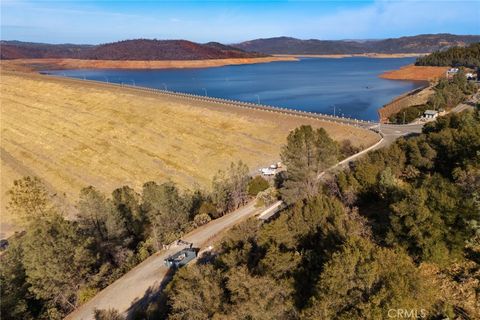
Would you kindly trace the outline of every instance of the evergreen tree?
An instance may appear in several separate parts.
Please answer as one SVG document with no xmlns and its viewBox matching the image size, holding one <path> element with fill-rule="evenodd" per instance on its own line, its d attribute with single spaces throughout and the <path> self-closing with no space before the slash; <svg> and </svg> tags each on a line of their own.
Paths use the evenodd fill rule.
<svg viewBox="0 0 480 320">
<path fill-rule="evenodd" d="M 170 182 L 159 185 L 154 182 L 148 182 L 143 185 L 142 200 L 142 207 L 148 218 L 150 223 L 150 235 L 154 242 L 156 249 L 161 249 L 162 244 L 167 244 L 177 238 L 180 231 L 184 228 L 188 221 L 190 205 L 186 199 L 182 197 L 174 184 Z"/>
<path fill-rule="evenodd" d="M 132 188 L 125 186 L 112 191 L 112 196 L 113 204 L 116 211 L 115 216 L 116 214 L 128 233 L 128 237 L 132 239 L 131 244 L 131 248 L 135 248 L 138 242 L 143 241 L 144 232 L 145 218 L 139 204 L 139 196 Z"/>
<path fill-rule="evenodd" d="M 331 139 L 323 128 L 315 130 L 310 126 L 304 125 L 291 132 L 287 138 L 287 144 L 282 148 L 281 157 L 288 170 L 286 179 L 281 190 L 281 195 L 285 202 L 290 204 L 299 200 L 315 196 L 318 192 L 318 179 L 320 174 L 335 163 L 338 159 L 338 145 Z"/>
<path fill-rule="evenodd" d="M 220 214 L 224 214 L 240 207 L 241 206 L 246 204 L 249 198 L 248 193 L 248 185 L 250 180 L 249 169 L 241 160 L 237 163 L 231 163 L 229 170 L 225 171 L 221 170 L 214 176 L 212 186 L 212 201 L 217 205 L 217 210 Z"/>
<path fill-rule="evenodd" d="M 0 262 L 0 293 L 0 310 L 3 319 L 20 320 L 29 320 L 34 318 L 31 309 L 34 309 L 35 302 L 29 290 L 30 285 L 27 283 L 26 278 L 25 269 L 23 265 L 23 251 L 19 239 L 10 239 L 10 243 L 8 249 L 2 255 Z"/>
<path fill-rule="evenodd" d="M 169 298 L 169 304 L 171 308 L 169 319 L 176 320 L 182 320 L 186 319 L 193 320 L 221 319 L 224 318 L 217 315 L 221 312 L 221 307 L 223 292 L 221 285 L 222 277 L 219 271 L 214 269 L 211 265 L 198 266 L 194 265 L 193 266 L 179 270 L 172 282 L 168 286 L 167 290 Z"/>
<path fill-rule="evenodd" d="M 268 276 L 252 276 L 246 267 L 239 267 L 241 268 L 232 269 L 227 278 L 226 287 L 229 293 L 231 303 L 226 310 L 228 315 L 223 318 L 230 319 L 272 320 L 283 319 L 289 319 L 294 313 L 292 296 L 293 286 L 281 280 L 276 280 Z"/>
<path fill-rule="evenodd" d="M 366 239 L 358 238 L 351 238 L 340 251 L 334 254 L 332 258 L 326 265 L 316 285 L 315 293 L 302 315 L 302 319 L 389 319 L 389 310 L 394 309 L 416 310 L 420 316 L 421 310 L 426 317 L 431 312 L 436 296 L 435 288 L 427 286 L 427 280 L 422 277 L 409 257 L 403 253 L 378 247 Z"/>
<path fill-rule="evenodd" d="M 23 242 L 23 262 L 30 292 L 38 299 L 48 301 L 51 306 L 50 314 L 65 314 L 73 310 L 76 306 L 76 295 L 78 290 L 87 280 L 91 272 L 91 268 L 95 261 L 88 247 L 89 241 L 80 235 L 75 225 L 57 214 L 53 214 L 48 220 L 42 220 L 27 230 Z"/>
<path fill-rule="evenodd" d="M 114 207 L 112 201 L 108 199 L 100 192 L 93 187 L 88 187 L 81 190 L 79 200 L 77 204 L 78 211 L 77 216 L 79 227 L 85 235 L 93 239 L 95 247 L 95 252 L 99 253 L 101 257 L 101 261 L 110 263 L 118 267 L 123 263 L 128 254 L 126 252 L 131 239 L 124 221 L 118 212 Z"/>
</svg>

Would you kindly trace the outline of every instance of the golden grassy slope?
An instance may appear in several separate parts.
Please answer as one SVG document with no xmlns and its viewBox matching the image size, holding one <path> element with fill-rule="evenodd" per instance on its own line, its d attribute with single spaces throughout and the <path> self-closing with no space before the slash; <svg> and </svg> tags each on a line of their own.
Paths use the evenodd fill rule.
<svg viewBox="0 0 480 320">
<path fill-rule="evenodd" d="M 109 85 L 87 83 L 32 74 L 3 72 L 0 85 L 1 121 L 1 173 L 2 210 L 6 205 L 5 194 L 14 179 L 26 175 L 35 175 L 46 181 L 51 189 L 59 194 L 65 193 L 68 200 L 74 201 L 82 187 L 93 185 L 106 192 L 111 192 L 114 188 L 127 184 L 139 189 L 144 182 L 151 180 L 162 181 L 170 179 L 184 187 L 191 188 L 196 183 L 207 188 L 215 172 L 228 166 L 231 161 L 243 160 L 253 169 L 278 160 L 280 148 L 290 130 L 304 123 L 323 127 L 336 139 L 351 139 L 356 145 L 370 145 L 379 139 L 376 135 L 368 131 L 347 126 L 264 111 L 254 111 L 204 102 L 198 102 Z"/>
<path fill-rule="evenodd" d="M 397 70 L 388 71 L 379 76 L 381 78 L 395 80 L 402 80 L 425 81 L 429 81 L 438 79 L 444 77 L 449 67 L 424 66 L 407 65 Z"/>
</svg>

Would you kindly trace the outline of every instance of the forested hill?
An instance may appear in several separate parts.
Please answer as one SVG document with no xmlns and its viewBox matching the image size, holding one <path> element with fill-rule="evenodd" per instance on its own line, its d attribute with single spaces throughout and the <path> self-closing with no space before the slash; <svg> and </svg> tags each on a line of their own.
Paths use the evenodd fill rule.
<svg viewBox="0 0 480 320">
<path fill-rule="evenodd" d="M 267 55 L 251 52 L 245 52 L 240 49 L 216 43 L 200 44 L 184 40 L 159 40 L 137 39 L 99 45 L 76 45 L 66 44 L 58 45 L 35 43 L 30 43 L 15 41 L 4 41 L 0 42 L 1 48 L 1 59 L 42 58 L 66 58 L 85 59 L 108 60 L 195 60 L 212 59 L 245 58 L 263 57 Z"/>
<path fill-rule="evenodd" d="M 201 44 L 184 40 L 156 40 L 142 39 L 128 40 L 98 45 L 54 44 L 35 43 L 15 41 L 0 41 L 1 51 L 0 59 L 43 58 L 63 58 L 113 60 L 191 60 L 263 57 L 270 54 L 351 54 L 374 53 L 386 54 L 391 53 L 428 53 L 456 46 L 463 47 L 476 42 L 480 42 L 480 35 L 433 34 L 378 40 L 319 40 L 315 39 L 303 40 L 287 37 L 282 37 L 252 40 L 229 46 L 215 42 Z"/>
<path fill-rule="evenodd" d="M 38 43 L 15 41 L 0 41 L 0 55 L 1 59 L 11 59 L 34 58 L 46 58 L 69 57 L 75 57 L 81 53 L 93 47 L 94 46 L 88 45 L 64 44 L 54 44 Z"/>
<path fill-rule="evenodd" d="M 418 58 L 415 64 L 422 66 L 449 66 L 458 67 L 462 66 L 464 67 L 475 68 L 480 67 L 480 42 L 478 42 L 465 47 L 454 47 L 444 51 L 438 51 L 430 54 L 424 57 Z"/>
<path fill-rule="evenodd" d="M 480 35 L 463 35 L 441 34 L 427 34 L 421 35 L 397 38 L 393 38 L 380 40 L 367 40 L 363 41 L 353 40 L 322 40 L 314 39 L 304 40 L 287 37 L 281 37 L 252 40 L 233 45 L 236 47 L 248 51 L 261 52 L 269 54 L 350 54 L 373 53 L 428 53 L 454 46 L 465 46 L 471 43 L 480 42 Z"/>
<path fill-rule="evenodd" d="M 198 263 L 178 271 L 156 307 L 152 305 L 146 310 L 168 310 L 168 315 L 155 315 L 160 319 L 292 319 L 299 320 L 322 319 L 387 319 L 392 317 L 392 310 L 414 310 L 414 318 L 435 319 L 479 319 L 478 294 L 480 271 L 480 112 L 471 111 L 458 114 L 451 114 L 425 126 L 423 133 L 415 137 L 400 139 L 389 147 L 369 153 L 348 170 L 340 172 L 326 181 L 315 193 L 306 181 L 315 175 L 316 164 L 323 161 L 326 153 L 317 153 L 316 147 L 325 151 L 325 138 L 321 132 L 304 126 L 291 133 L 282 152 L 282 159 L 289 167 L 279 194 L 297 198 L 272 221 L 262 225 L 256 220 L 250 220 L 232 230 L 216 248 L 208 263 Z"/>
</svg>

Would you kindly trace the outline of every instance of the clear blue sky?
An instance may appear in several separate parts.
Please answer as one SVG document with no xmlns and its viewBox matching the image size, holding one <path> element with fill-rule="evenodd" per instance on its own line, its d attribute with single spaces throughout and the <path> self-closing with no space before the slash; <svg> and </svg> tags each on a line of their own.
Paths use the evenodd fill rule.
<svg viewBox="0 0 480 320">
<path fill-rule="evenodd" d="M 1 0 L 1 39 L 56 43 L 83 43 L 94 44 L 134 38 L 185 39 L 199 42 L 216 41 L 227 43 L 233 43 L 251 39 L 286 35 L 306 39 L 312 38 L 325 39 L 363 39 L 382 38 L 429 33 L 480 34 L 480 0 L 472 1 L 436 1 L 432 0 L 414 1 L 405 0 L 389 1 L 126 1 L 83 1 Z"/>
</svg>

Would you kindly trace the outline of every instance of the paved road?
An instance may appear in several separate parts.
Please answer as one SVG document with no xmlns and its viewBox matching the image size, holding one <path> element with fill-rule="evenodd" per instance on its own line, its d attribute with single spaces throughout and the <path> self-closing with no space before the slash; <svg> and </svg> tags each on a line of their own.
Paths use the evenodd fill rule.
<svg viewBox="0 0 480 320">
<path fill-rule="evenodd" d="M 99 293 L 91 300 L 66 317 L 66 319 L 75 319 L 88 320 L 93 319 L 93 313 L 95 309 L 103 309 L 114 308 L 124 313 L 128 313 L 132 306 L 139 302 L 141 299 L 157 292 L 162 285 L 162 281 L 168 277 L 168 269 L 162 264 L 165 258 L 181 249 L 182 248 L 174 245 L 167 250 L 164 250 L 150 257 Z M 276 203 L 266 210 L 261 213 L 254 206 L 253 202 L 233 212 L 211 222 L 193 231 L 182 238 L 185 241 L 193 243 L 193 247 L 204 248 L 210 239 L 221 232 L 230 228 L 244 219 L 253 216 L 257 213 L 260 213 L 261 218 L 266 219 L 275 213 L 280 206 L 281 202 Z M 330 169 L 347 163 L 361 156 L 368 151 L 379 148 L 394 141 L 397 137 L 412 133 L 421 132 L 422 125 L 382 125 L 380 129 L 382 133 L 383 137 L 378 143 L 349 158 L 344 160 Z"/>
<path fill-rule="evenodd" d="M 168 270 L 163 264 L 163 260 L 181 248 L 177 246 L 171 246 L 168 250 L 164 250 L 150 257 L 102 291 L 91 300 L 66 317 L 66 319 L 93 319 L 93 313 L 95 309 L 103 309 L 114 308 L 127 314 L 131 307 L 150 294 L 158 291 L 162 286 L 162 280 L 169 278 Z M 292 113 L 303 116 L 321 118 L 328 121 L 334 121 L 357 126 L 376 131 L 381 133 L 382 139 L 374 145 L 338 163 L 327 171 L 347 164 L 369 151 L 389 145 L 401 136 L 420 133 L 424 124 L 393 125 L 389 124 L 376 124 L 369 122 L 363 122 L 352 119 L 334 118 L 330 116 L 310 114 L 299 111 L 283 110 L 275 108 L 275 112 L 281 112 Z M 211 238 L 230 228 L 244 219 L 253 216 L 258 213 L 261 219 L 266 219 L 275 213 L 282 203 L 278 202 L 261 213 L 254 206 L 253 201 L 244 207 L 213 221 L 193 231 L 181 239 L 193 243 L 194 247 L 202 248 L 206 246 Z M 260 106 L 233 101 L 221 101 L 217 99 L 165 92 L 158 93 L 177 95 L 189 99 L 207 100 L 217 103 L 227 103 L 249 108 L 265 108 Z M 458 106 L 455 111 L 462 111 L 465 107 Z M 323 176 L 323 172 L 319 177 Z"/>
<path fill-rule="evenodd" d="M 109 286 L 96 295 L 93 299 L 81 306 L 75 311 L 67 316 L 66 319 L 93 319 L 93 313 L 95 309 L 103 309 L 114 308 L 124 313 L 128 313 L 129 309 L 142 298 L 154 293 L 162 286 L 162 281 L 168 274 L 168 269 L 162 264 L 165 258 L 181 249 L 181 246 L 172 245 L 168 250 L 163 250 L 155 254 L 147 259 Z M 193 247 L 202 248 L 208 245 L 210 239 L 221 232 L 230 228 L 236 224 L 249 217 L 262 212 L 254 207 L 254 202 L 252 202 L 237 210 L 211 222 L 193 231 L 182 238 L 182 240 L 193 243 Z"/>
</svg>

